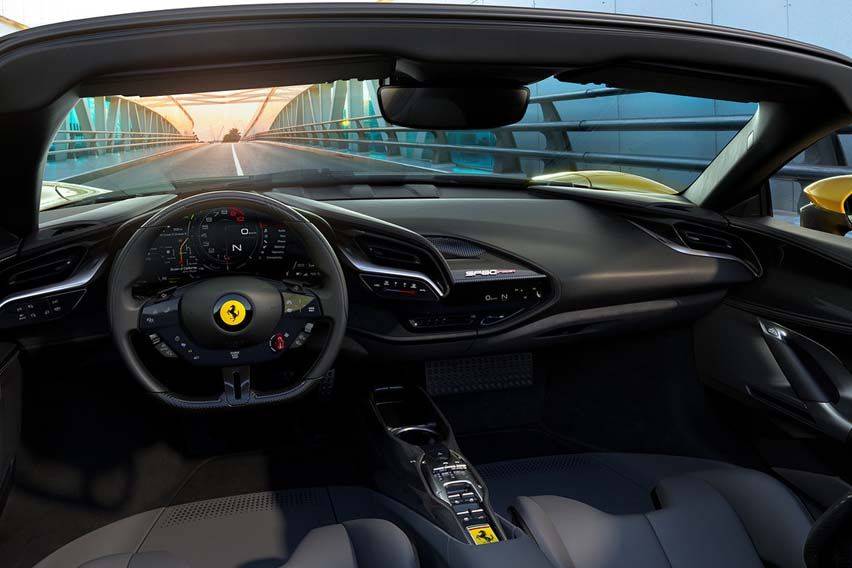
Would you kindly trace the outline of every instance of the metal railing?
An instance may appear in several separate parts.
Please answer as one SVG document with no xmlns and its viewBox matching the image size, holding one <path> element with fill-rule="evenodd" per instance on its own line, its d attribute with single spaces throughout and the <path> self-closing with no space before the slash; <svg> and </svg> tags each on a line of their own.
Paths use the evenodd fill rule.
<svg viewBox="0 0 852 568">
<path fill-rule="evenodd" d="M 571 132 L 675 131 L 735 132 L 743 128 L 752 117 L 748 115 L 615 119 L 563 121 L 554 103 L 641 93 L 624 89 L 605 87 L 535 97 L 531 97 L 530 104 L 539 105 L 544 121 L 519 123 L 490 130 L 492 145 L 452 144 L 448 142 L 447 131 L 431 129 L 415 129 L 393 126 L 364 126 L 367 122 L 385 123 L 380 114 L 311 122 L 275 128 L 249 136 L 245 139 L 291 143 L 311 147 L 327 148 L 366 156 L 373 149 L 381 149 L 388 157 L 401 155 L 401 149 L 412 148 L 427 151 L 432 154 L 420 160 L 433 166 L 453 165 L 452 153 L 488 155 L 493 159 L 493 172 L 498 173 L 523 173 L 522 158 L 555 161 L 567 169 L 573 169 L 578 162 L 701 172 L 709 165 L 710 159 L 669 156 L 575 151 L 572 147 Z M 843 162 L 832 166 L 789 164 L 777 173 L 781 177 L 807 181 L 835 175 L 852 174 L 852 169 Z M 543 134 L 545 141 L 544 148 L 520 147 L 514 133 L 529 132 Z M 400 134 L 419 133 L 421 140 L 402 140 Z M 841 133 L 850 133 L 852 129 L 844 129 Z"/>
<path fill-rule="evenodd" d="M 90 130 L 81 130 L 63 129 L 58 131 L 52 143 L 52 147 L 48 152 L 48 157 L 59 157 L 89 153 L 100 153 L 126 149 L 190 143 L 197 142 L 197 136 L 165 132 L 153 132 Z"/>
</svg>

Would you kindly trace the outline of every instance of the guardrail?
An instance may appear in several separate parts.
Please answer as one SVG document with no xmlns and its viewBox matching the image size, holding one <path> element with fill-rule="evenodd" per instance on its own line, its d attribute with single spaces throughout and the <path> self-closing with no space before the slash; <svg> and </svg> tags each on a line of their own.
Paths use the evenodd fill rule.
<svg viewBox="0 0 852 568">
<path fill-rule="evenodd" d="M 446 131 L 431 129 L 415 129 L 393 126 L 378 126 L 385 121 L 380 115 L 369 115 L 306 123 L 276 128 L 249 136 L 245 140 L 262 140 L 333 149 L 366 156 L 373 150 L 380 148 L 388 157 L 401 155 L 400 149 L 413 148 L 432 152 L 423 162 L 435 167 L 453 165 L 452 153 L 488 155 L 493 158 L 493 172 L 498 173 L 523 173 L 521 159 L 528 158 L 559 161 L 566 169 L 573 169 L 578 162 L 657 168 L 684 171 L 701 172 L 710 163 L 709 159 L 668 156 L 574 151 L 570 135 L 574 132 L 675 131 L 739 131 L 753 118 L 749 115 L 563 121 L 554 103 L 558 102 L 636 94 L 640 91 L 604 87 L 535 97 L 531 97 L 530 104 L 540 106 L 544 122 L 526 122 L 488 130 L 493 136 L 493 145 L 449 144 Z M 788 164 L 775 175 L 805 181 L 836 175 L 852 174 L 852 168 L 843 163 L 831 166 Z M 545 145 L 544 149 L 519 147 L 514 133 L 532 132 L 544 135 Z M 400 134 L 414 133 L 432 140 L 402 140 Z M 851 127 L 838 133 L 852 133 Z"/>
<path fill-rule="evenodd" d="M 77 154 L 110 152 L 124 149 L 150 147 L 164 145 L 172 145 L 197 142 L 197 136 L 163 132 L 152 132 L 89 130 L 76 130 L 64 129 L 58 131 L 52 143 L 52 148 L 47 152 L 48 157 L 59 158 Z"/>
</svg>

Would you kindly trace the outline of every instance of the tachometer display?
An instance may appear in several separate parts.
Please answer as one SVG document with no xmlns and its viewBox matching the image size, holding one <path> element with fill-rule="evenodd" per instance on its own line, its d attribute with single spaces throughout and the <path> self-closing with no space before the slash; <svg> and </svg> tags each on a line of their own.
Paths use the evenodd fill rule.
<svg viewBox="0 0 852 568">
<path fill-rule="evenodd" d="M 230 270 L 238 268 L 251 258 L 257 248 L 260 241 L 260 228 L 257 221 L 246 218 L 244 211 L 235 207 L 226 207 L 198 213 L 192 220 L 192 235 L 197 243 L 197 250 L 203 261 L 216 267 L 220 267 Z"/>
<path fill-rule="evenodd" d="M 319 277 L 300 240 L 291 235 L 288 224 L 251 210 L 225 206 L 215 209 L 204 209 L 164 226 L 146 253 L 145 272 L 138 282 L 141 287 L 150 286 L 153 291 L 161 284 L 180 285 L 192 279 L 226 273 L 251 274 L 273 279 L 287 279 L 310 283 Z"/>
</svg>

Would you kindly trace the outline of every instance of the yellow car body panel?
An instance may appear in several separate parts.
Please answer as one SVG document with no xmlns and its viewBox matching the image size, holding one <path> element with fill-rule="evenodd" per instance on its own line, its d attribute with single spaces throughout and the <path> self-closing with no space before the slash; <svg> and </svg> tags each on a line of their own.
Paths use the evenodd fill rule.
<svg viewBox="0 0 852 568">
<path fill-rule="evenodd" d="M 91 196 L 110 192 L 110 190 L 102 189 L 83 185 L 57 181 L 43 181 L 39 210 L 44 211 L 85 199 Z"/>
<path fill-rule="evenodd" d="M 532 178 L 531 182 L 549 182 L 562 183 L 602 190 L 621 191 L 629 191 L 671 195 L 679 192 L 659 182 L 644 177 L 629 173 L 606 170 L 583 170 L 581 171 L 569 171 L 537 176 Z"/>
<path fill-rule="evenodd" d="M 843 175 L 823 179 L 815 182 L 809 185 L 803 190 L 809 200 L 816 206 L 825 210 L 837 213 L 845 214 L 845 203 L 852 193 L 852 175 Z"/>
</svg>

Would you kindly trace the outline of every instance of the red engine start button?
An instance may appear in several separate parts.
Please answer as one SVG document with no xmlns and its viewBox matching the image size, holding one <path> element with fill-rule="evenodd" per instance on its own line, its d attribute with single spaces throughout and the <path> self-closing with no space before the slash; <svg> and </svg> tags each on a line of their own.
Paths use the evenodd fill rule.
<svg viewBox="0 0 852 568">
<path fill-rule="evenodd" d="M 282 333 L 278 332 L 271 337 L 269 341 L 269 345 L 271 350 L 275 352 L 283 351 L 286 347 L 285 337 Z"/>
</svg>

